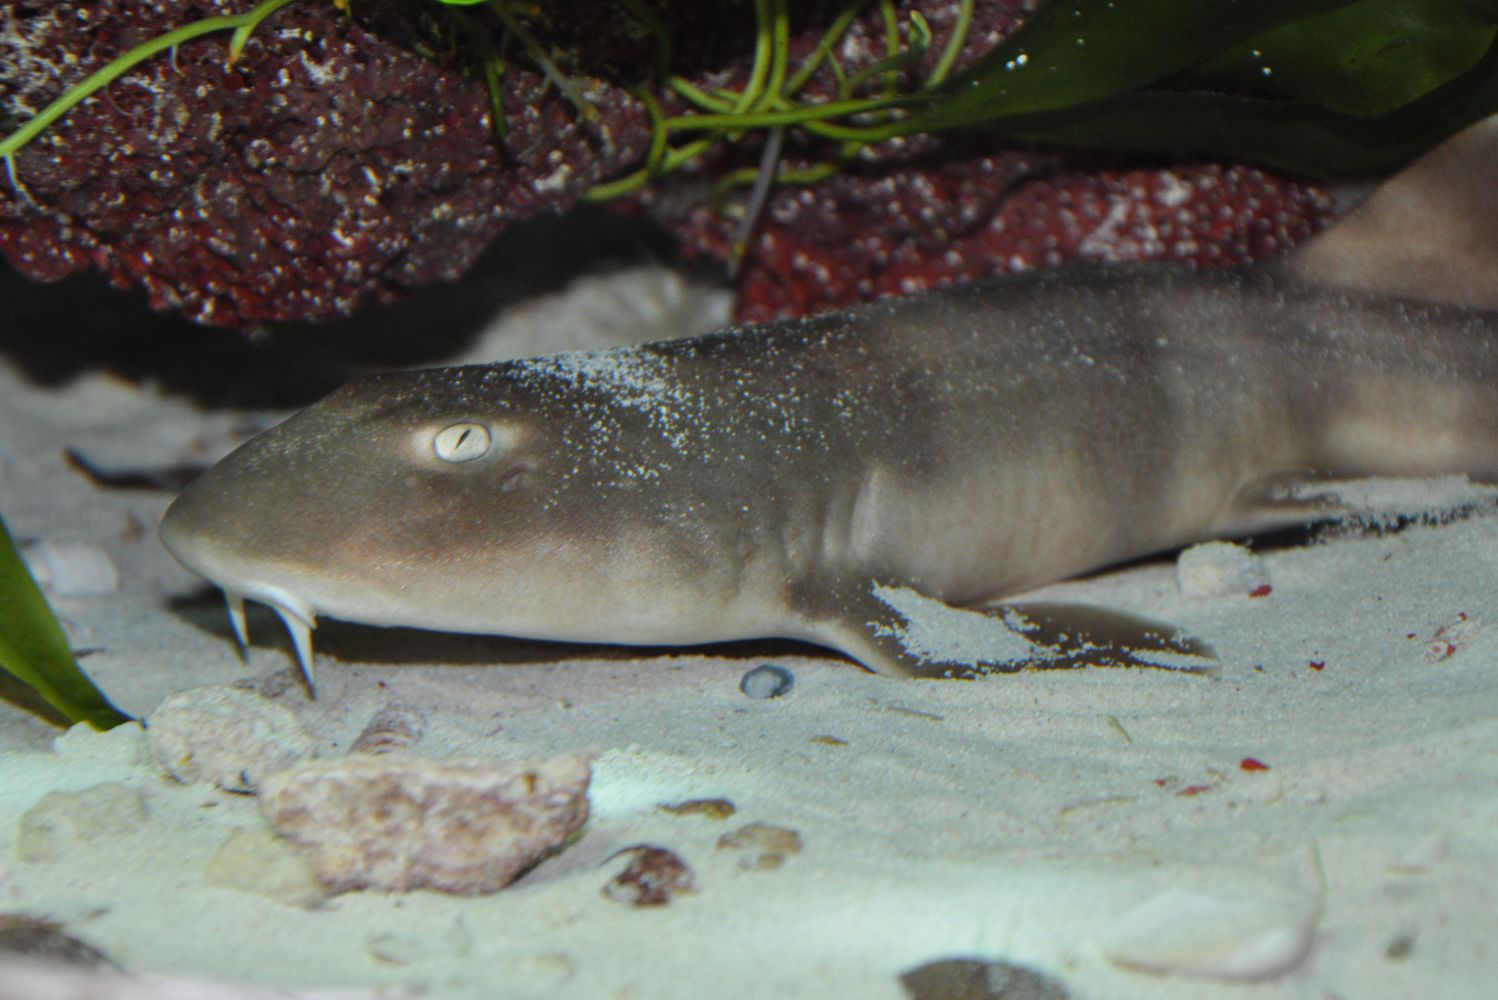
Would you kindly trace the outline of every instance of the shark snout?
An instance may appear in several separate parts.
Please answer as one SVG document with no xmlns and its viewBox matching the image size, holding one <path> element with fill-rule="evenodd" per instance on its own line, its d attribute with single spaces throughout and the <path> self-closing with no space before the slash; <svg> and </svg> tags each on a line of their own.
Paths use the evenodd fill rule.
<svg viewBox="0 0 1498 1000">
<path fill-rule="evenodd" d="M 310 689 L 313 685 L 311 633 L 316 624 L 316 609 L 281 578 L 289 576 L 272 562 L 259 557 L 238 539 L 202 522 L 194 513 L 193 497 L 190 493 L 179 497 L 167 511 L 158 530 L 163 545 L 183 565 L 220 588 L 224 594 L 231 626 L 242 651 L 249 645 L 243 602 L 248 599 L 264 603 L 277 613 L 288 631 Z"/>
</svg>

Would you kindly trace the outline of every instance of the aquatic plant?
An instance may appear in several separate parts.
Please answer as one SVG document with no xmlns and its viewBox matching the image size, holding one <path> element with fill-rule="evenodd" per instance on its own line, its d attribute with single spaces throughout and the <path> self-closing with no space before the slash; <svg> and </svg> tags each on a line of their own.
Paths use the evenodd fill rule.
<svg viewBox="0 0 1498 1000">
<path fill-rule="evenodd" d="M 102 731 L 127 721 L 131 718 L 118 710 L 91 681 L 77 663 L 62 628 L 12 542 L 4 521 L 0 518 L 0 668 L 22 682 L 71 722 L 85 722 Z"/>
<path fill-rule="evenodd" d="M 1208 152 L 1323 178 L 1380 175 L 1391 171 L 1476 119 L 1498 110 L 1498 1 L 1432 0 L 1414 6 L 1398 0 L 1277 0 L 1253 4 L 1168 0 L 1125 3 L 1101 0 L 1048 4 L 994 50 L 955 76 L 913 124 L 923 131 L 975 126 L 1025 141 L 1115 149 Z"/>
<path fill-rule="evenodd" d="M 755 0 L 754 60 L 742 88 L 706 91 L 672 70 L 670 30 L 651 0 L 618 1 L 657 42 L 654 89 L 642 80 L 633 93 L 651 110 L 655 138 L 644 165 L 592 190 L 594 200 L 628 193 L 723 144 L 752 133 L 793 128 L 845 144 L 830 163 L 774 174 L 777 181 L 807 183 L 826 178 L 866 144 L 919 133 L 971 128 L 1026 141 L 1144 150 L 1189 150 L 1234 156 L 1317 176 L 1384 173 L 1498 105 L 1498 2 L 1488 0 L 1264 0 L 1251 4 L 1189 0 L 1067 0 L 1046 5 L 988 54 L 954 73 L 972 16 L 974 0 L 959 0 L 956 22 L 932 70 L 912 88 L 899 86 L 936 42 L 920 11 L 909 10 L 902 25 L 894 0 L 878 0 L 886 35 L 884 57 L 849 74 L 840 64 L 834 50 L 871 0 L 845 0 L 812 53 L 797 66 L 790 66 L 789 0 Z M 147 40 L 80 81 L 0 143 L 0 154 L 14 178 L 14 154 L 74 106 L 147 59 L 208 34 L 232 32 L 226 60 L 231 64 L 262 21 L 295 0 L 263 0 L 246 13 L 208 18 Z M 437 0 L 478 53 L 500 141 L 506 133 L 501 99 L 505 64 L 490 30 L 515 41 L 585 118 L 592 110 L 526 24 L 523 9 L 509 0 Z M 804 98 L 810 80 L 824 71 L 834 79 L 831 98 Z M 687 103 L 688 111 L 668 116 L 661 109 L 662 92 Z M 730 178 L 730 183 L 757 179 L 753 171 Z M 330 0 L 347 13 L 355 0 Z"/>
</svg>

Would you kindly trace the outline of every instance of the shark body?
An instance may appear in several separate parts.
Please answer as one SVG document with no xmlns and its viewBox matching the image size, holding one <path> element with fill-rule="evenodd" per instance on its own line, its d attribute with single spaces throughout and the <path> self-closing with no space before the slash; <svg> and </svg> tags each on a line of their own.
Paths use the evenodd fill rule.
<svg viewBox="0 0 1498 1000">
<path fill-rule="evenodd" d="M 265 601 L 282 614 L 310 676 L 310 631 L 319 615 L 367 623 L 576 641 L 679 644 L 780 635 L 835 647 L 877 672 L 924 676 L 940 671 L 914 642 L 907 593 L 957 606 L 978 604 L 1097 567 L 1196 541 L 1307 519 L 1308 506 L 1283 499 L 1280 486 L 1320 475 L 1461 473 L 1498 480 L 1498 277 L 1490 225 L 1498 209 L 1471 210 L 1498 189 L 1498 126 L 1483 122 L 1401 173 L 1351 218 L 1287 260 L 1239 272 L 1190 272 L 1162 266 L 1088 267 L 1021 275 L 799 319 L 677 341 L 487 365 L 383 374 L 359 379 L 238 449 L 189 487 L 166 513 L 160 536 L 178 559 L 225 590 L 241 638 L 243 598 Z"/>
</svg>

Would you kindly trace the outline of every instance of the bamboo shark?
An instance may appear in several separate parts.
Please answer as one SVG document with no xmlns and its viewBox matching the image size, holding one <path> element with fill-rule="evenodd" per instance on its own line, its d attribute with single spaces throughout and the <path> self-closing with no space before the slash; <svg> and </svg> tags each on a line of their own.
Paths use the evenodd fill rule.
<svg viewBox="0 0 1498 1000">
<path fill-rule="evenodd" d="M 950 651 L 965 621 L 956 610 L 1147 553 L 1314 516 L 1276 487 L 1317 475 L 1498 474 L 1498 119 L 1476 125 L 1398 174 L 1346 220 L 1287 258 L 1241 272 L 1199 272 L 1161 266 L 1080 267 L 1020 275 L 788 321 L 612 350 L 363 377 L 243 445 L 182 492 L 161 523 L 161 540 L 180 561 L 224 590 L 242 644 L 245 598 L 270 604 L 287 625 L 310 684 L 316 617 L 555 640 L 673 645 L 780 635 L 834 647 L 877 672 L 918 676 L 1016 666 L 1025 649 Z M 1016 636 L 1036 627 L 1023 613 L 1004 611 Z"/>
</svg>

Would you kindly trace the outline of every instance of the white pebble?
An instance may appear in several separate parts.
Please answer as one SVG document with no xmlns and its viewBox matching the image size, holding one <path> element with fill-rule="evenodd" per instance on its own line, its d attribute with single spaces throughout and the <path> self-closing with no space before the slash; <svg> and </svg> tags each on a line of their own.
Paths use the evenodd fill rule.
<svg viewBox="0 0 1498 1000">
<path fill-rule="evenodd" d="M 42 540 L 27 546 L 22 551 L 22 555 L 37 583 L 52 595 L 60 597 L 83 597 L 108 595 L 119 591 L 119 573 L 110 557 L 103 549 L 89 543 Z"/>
<path fill-rule="evenodd" d="M 226 791 L 253 792 L 263 777 L 273 771 L 282 770 L 314 754 L 315 742 L 292 711 L 253 692 L 226 686 L 207 686 L 183 691 L 165 700 L 147 719 L 147 736 L 154 758 L 169 775 L 182 783 L 211 782 Z"/>
<path fill-rule="evenodd" d="M 1181 592 L 1188 596 L 1211 597 L 1251 593 L 1270 584 L 1268 570 L 1262 559 L 1243 546 L 1231 542 L 1213 541 L 1191 546 L 1180 553 L 1177 563 L 1177 580 Z"/>
<path fill-rule="evenodd" d="M 138 721 L 131 721 L 101 732 L 86 723 L 77 723 L 53 740 L 53 751 L 60 757 L 76 762 L 100 765 L 135 766 L 147 762 L 148 753 L 144 729 Z"/>
<path fill-rule="evenodd" d="M 1251 981 L 1276 977 L 1291 971 L 1303 961 L 1313 944 L 1321 907 L 1317 898 L 1268 892 L 1257 894 L 1223 895 L 1173 888 L 1158 894 L 1125 915 L 1103 935 L 1100 945 L 1107 958 L 1121 967 L 1148 972 L 1227 981 Z"/>
</svg>

